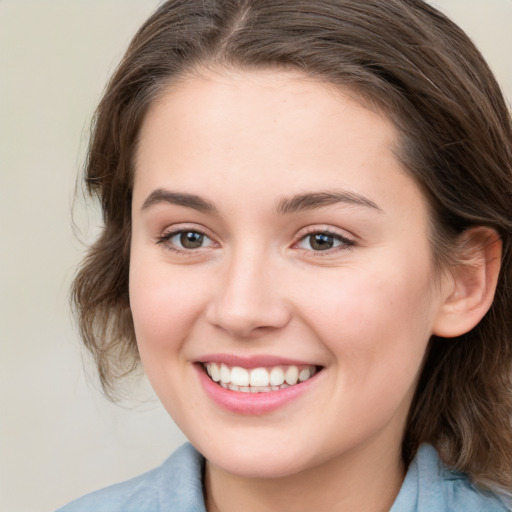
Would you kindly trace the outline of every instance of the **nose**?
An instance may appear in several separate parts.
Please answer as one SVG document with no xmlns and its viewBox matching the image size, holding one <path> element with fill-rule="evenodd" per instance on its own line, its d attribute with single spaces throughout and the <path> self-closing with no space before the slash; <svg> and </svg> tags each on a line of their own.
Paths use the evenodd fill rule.
<svg viewBox="0 0 512 512">
<path fill-rule="evenodd" d="M 291 309 L 284 292 L 284 275 L 278 268 L 274 268 L 269 258 L 253 252 L 249 254 L 245 250 L 243 254 L 234 255 L 219 275 L 218 284 L 218 289 L 213 292 L 213 297 L 207 309 L 207 320 L 215 326 L 222 329 L 237 338 L 252 338 L 267 332 L 285 327 L 291 319 Z"/>
</svg>

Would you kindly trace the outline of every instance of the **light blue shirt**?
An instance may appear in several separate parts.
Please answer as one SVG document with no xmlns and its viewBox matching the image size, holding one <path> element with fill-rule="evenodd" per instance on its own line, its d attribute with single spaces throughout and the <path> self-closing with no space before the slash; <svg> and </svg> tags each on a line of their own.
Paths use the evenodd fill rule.
<svg viewBox="0 0 512 512">
<path fill-rule="evenodd" d="M 160 466 L 135 478 L 97 491 L 80 498 L 61 508 L 56 512 L 206 512 L 202 488 L 202 477 L 205 459 L 189 444 L 185 444 Z M 473 486 L 465 475 L 452 472 L 442 464 L 434 448 L 429 445 L 422 445 L 410 467 L 400 491 L 390 512 L 510 512 L 512 508 L 508 507 L 496 495 L 481 492 Z"/>
</svg>

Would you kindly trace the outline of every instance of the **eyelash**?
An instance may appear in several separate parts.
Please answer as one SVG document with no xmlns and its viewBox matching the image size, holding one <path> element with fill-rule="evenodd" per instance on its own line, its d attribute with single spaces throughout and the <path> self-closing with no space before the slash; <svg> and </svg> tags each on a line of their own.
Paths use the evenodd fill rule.
<svg viewBox="0 0 512 512">
<path fill-rule="evenodd" d="M 305 253 L 316 257 L 320 257 L 330 255 L 334 252 L 349 250 L 357 244 L 354 240 L 346 237 L 327 229 L 313 228 L 309 231 L 301 233 L 293 244 L 292 248 L 296 247 L 302 242 L 315 235 L 324 235 L 332 238 L 340 244 L 324 250 L 318 250 L 302 248 Z M 212 240 L 203 230 L 196 228 L 178 228 L 165 233 L 157 237 L 156 244 L 165 246 L 166 249 L 179 254 L 192 256 L 196 251 L 210 246 L 202 246 L 195 248 L 178 248 L 170 243 L 171 239 L 178 235 L 182 235 L 186 233 L 195 233 L 209 240 L 214 244 Z"/>
<path fill-rule="evenodd" d="M 205 238 L 211 241 L 211 239 L 203 230 L 196 228 L 187 228 L 185 227 L 165 232 L 160 236 L 158 236 L 156 241 L 157 245 L 163 245 L 167 250 L 183 255 L 193 255 L 194 252 L 197 252 L 193 249 L 181 248 L 176 247 L 170 243 L 171 239 L 178 235 L 182 235 L 186 233 L 194 233 L 200 235 Z M 200 247 L 197 249 L 201 249 L 205 247 Z"/>
<path fill-rule="evenodd" d="M 356 245 L 356 241 L 333 231 L 328 229 L 311 228 L 310 230 L 300 233 L 293 245 L 294 247 L 311 237 L 315 235 L 325 235 L 332 238 L 340 244 L 334 247 L 322 250 L 303 249 L 308 255 L 312 255 L 316 257 L 321 257 L 331 255 L 336 252 L 349 250 Z"/>
</svg>

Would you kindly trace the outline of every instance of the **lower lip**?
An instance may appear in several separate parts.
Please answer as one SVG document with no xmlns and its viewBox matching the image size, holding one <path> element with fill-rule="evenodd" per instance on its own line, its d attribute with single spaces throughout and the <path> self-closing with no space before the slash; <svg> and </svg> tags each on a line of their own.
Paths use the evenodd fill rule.
<svg viewBox="0 0 512 512">
<path fill-rule="evenodd" d="M 245 415 L 260 415 L 274 411 L 282 407 L 296 399 L 309 390 L 314 383 L 321 372 L 317 372 L 314 376 L 305 381 L 298 384 L 274 391 L 260 393 L 240 392 L 230 390 L 222 387 L 210 379 L 210 377 L 206 374 L 202 365 L 196 364 L 195 366 L 201 383 L 207 395 L 217 404 L 228 411 Z"/>
</svg>

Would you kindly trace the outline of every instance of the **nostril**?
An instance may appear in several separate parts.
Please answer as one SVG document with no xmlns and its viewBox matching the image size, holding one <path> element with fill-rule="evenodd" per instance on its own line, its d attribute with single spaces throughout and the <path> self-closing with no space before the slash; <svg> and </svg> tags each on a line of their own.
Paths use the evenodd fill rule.
<svg viewBox="0 0 512 512">
<path fill-rule="evenodd" d="M 238 304 L 232 307 L 225 304 L 218 304 L 211 307 L 207 313 L 207 321 L 218 329 L 221 329 L 238 338 L 250 338 L 268 333 L 286 326 L 290 320 L 291 316 L 284 305 L 282 306 L 268 302 L 263 304 L 255 304 L 251 307 L 244 308 L 242 304 Z"/>
<path fill-rule="evenodd" d="M 290 312 L 283 288 L 277 285 L 274 279 L 269 274 L 268 261 L 261 258 L 255 261 L 254 250 L 249 253 L 240 251 L 233 258 L 230 262 L 229 272 L 222 276 L 211 298 L 206 310 L 206 317 L 210 324 L 225 331 L 238 338 L 251 338 L 285 326 L 290 321 Z"/>
</svg>

